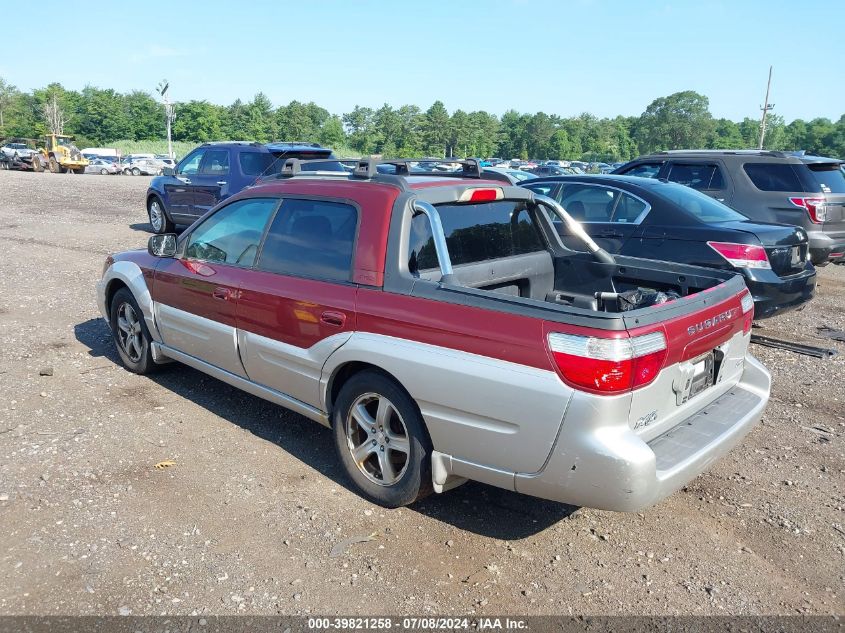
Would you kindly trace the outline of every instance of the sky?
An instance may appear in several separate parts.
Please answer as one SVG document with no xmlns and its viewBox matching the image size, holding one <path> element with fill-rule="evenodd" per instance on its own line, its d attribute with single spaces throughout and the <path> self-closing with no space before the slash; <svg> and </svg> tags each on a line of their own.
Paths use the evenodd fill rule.
<svg viewBox="0 0 845 633">
<path fill-rule="evenodd" d="M 338 115 L 355 107 L 413 104 L 425 109 L 439 98 L 449 110 L 484 110 L 500 115 L 508 109 L 571 116 L 587 111 L 598 116 L 639 115 L 655 98 L 692 89 L 709 97 L 712 115 L 737 120 L 760 117 L 769 66 L 774 66 L 770 101 L 785 119 L 824 117 L 836 120 L 845 112 L 845 71 L 840 43 L 845 20 L 845 2 L 822 0 L 635 0 L 439 0 L 378 2 L 369 0 L 231 1 L 222 0 L 119 3 L 43 1 L 3 3 L 0 15 L 6 37 L 19 32 L 30 45 L 12 48 L 0 58 L 0 77 L 26 91 L 56 82 L 77 91 L 87 85 L 127 92 L 136 89 L 152 92 L 162 78 L 169 79 L 172 100 L 198 99 L 225 105 L 263 91 L 277 106 L 295 100 L 312 101 Z M 42 34 L 68 34 L 67 49 L 43 39 Z"/>
</svg>

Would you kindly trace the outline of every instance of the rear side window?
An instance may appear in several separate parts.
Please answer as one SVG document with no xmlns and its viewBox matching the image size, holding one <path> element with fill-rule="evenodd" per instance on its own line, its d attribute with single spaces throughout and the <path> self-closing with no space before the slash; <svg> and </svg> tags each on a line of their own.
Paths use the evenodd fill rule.
<svg viewBox="0 0 845 633">
<path fill-rule="evenodd" d="M 819 184 L 820 190 L 824 193 L 845 193 L 845 176 L 839 163 L 818 163 L 807 165 L 815 181 Z"/>
<path fill-rule="evenodd" d="M 763 191 L 794 192 L 802 192 L 804 188 L 791 164 L 785 163 L 745 163 L 742 167 L 756 188 Z"/>
<path fill-rule="evenodd" d="M 351 275 L 353 249 L 357 227 L 357 209 L 349 204 L 321 200 L 285 199 L 269 229 L 256 268 L 269 272 L 335 281 L 348 281 Z"/>
<path fill-rule="evenodd" d="M 724 182 L 721 171 L 718 165 L 714 164 L 692 163 L 672 163 L 668 176 L 668 180 L 691 187 L 698 190 L 719 190 L 724 189 Z"/>
<path fill-rule="evenodd" d="M 251 176 L 258 176 L 264 173 L 271 165 L 275 160 L 271 154 L 258 152 L 238 152 L 241 171 L 244 175 Z"/>
<path fill-rule="evenodd" d="M 652 162 L 650 163 L 640 163 L 631 168 L 624 171 L 623 174 L 631 176 L 636 176 L 650 178 L 656 178 L 664 162 Z"/>
<path fill-rule="evenodd" d="M 438 209 L 446 238 L 448 251 L 453 265 L 466 264 L 545 250 L 545 246 L 529 213 L 523 204 L 510 201 L 500 201 L 490 203 L 467 205 L 442 205 Z M 430 226 L 427 217 L 421 214 L 416 216 L 412 222 L 410 240 L 409 268 L 412 272 L 439 267 Z"/>
</svg>

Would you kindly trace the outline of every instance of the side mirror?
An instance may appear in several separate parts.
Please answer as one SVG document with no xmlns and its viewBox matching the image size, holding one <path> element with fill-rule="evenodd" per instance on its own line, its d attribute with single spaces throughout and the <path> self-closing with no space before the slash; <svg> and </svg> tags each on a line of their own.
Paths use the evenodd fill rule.
<svg viewBox="0 0 845 633">
<path fill-rule="evenodd" d="M 175 234 L 170 233 L 168 234 L 161 234 L 150 236 L 148 243 L 148 250 L 149 254 L 155 257 L 166 258 L 170 258 L 175 256 L 177 248 L 177 240 Z"/>
<path fill-rule="evenodd" d="M 163 175 L 167 176 L 171 176 L 175 175 L 175 170 L 173 167 L 165 166 L 163 169 Z"/>
</svg>

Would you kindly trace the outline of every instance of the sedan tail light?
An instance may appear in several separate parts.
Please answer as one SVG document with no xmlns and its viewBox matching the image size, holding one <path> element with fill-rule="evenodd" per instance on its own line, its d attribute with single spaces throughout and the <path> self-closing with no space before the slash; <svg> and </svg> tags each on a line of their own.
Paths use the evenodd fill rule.
<svg viewBox="0 0 845 633">
<path fill-rule="evenodd" d="M 770 269 L 771 267 L 765 250 L 762 246 L 745 244 L 708 241 L 707 244 L 734 267 L 745 268 Z"/>
<path fill-rule="evenodd" d="M 659 331 L 631 338 L 602 338 L 559 333 L 549 333 L 548 343 L 558 370 L 564 381 L 571 385 L 597 394 L 610 395 L 633 390 L 646 385 L 653 381 L 661 370 L 667 354 L 667 345 L 665 335 Z"/>
<path fill-rule="evenodd" d="M 792 197 L 788 199 L 794 206 L 804 208 L 807 212 L 811 221 L 818 224 L 824 223 L 827 219 L 826 199 L 822 198 L 796 197 Z"/>
</svg>

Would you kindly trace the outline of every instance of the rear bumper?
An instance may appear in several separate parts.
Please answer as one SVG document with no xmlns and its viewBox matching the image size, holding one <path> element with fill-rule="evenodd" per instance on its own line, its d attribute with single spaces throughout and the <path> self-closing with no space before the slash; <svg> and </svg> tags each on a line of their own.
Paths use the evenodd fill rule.
<svg viewBox="0 0 845 633">
<path fill-rule="evenodd" d="M 831 262 L 831 253 L 845 253 L 845 236 L 838 233 L 831 234 L 820 231 L 808 232 L 809 244 L 809 252 L 812 263 L 817 266 L 823 266 Z M 833 260 L 842 259 L 834 257 Z"/>
<path fill-rule="evenodd" d="M 816 271 L 812 266 L 808 266 L 803 272 L 786 277 L 780 277 L 771 270 L 747 270 L 744 274 L 746 283 L 753 297 L 755 305 L 754 319 L 765 319 L 796 308 L 811 300 L 814 296 L 816 283 Z"/>
<path fill-rule="evenodd" d="M 518 492 L 575 505 L 618 511 L 638 511 L 665 498 L 697 476 L 730 450 L 760 419 L 769 397 L 771 380 L 768 372 L 753 356 L 747 355 L 742 376 L 738 384 L 718 398 L 666 432 L 645 443 L 627 424 L 600 427 L 590 430 L 576 420 L 566 420 L 549 460 L 543 470 L 534 474 L 516 474 L 515 487 Z"/>
</svg>

